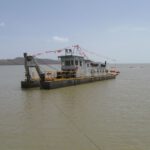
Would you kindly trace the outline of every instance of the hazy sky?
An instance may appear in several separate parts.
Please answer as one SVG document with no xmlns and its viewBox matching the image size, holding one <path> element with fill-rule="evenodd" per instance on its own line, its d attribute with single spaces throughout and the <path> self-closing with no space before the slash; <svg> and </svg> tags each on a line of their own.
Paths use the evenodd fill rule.
<svg viewBox="0 0 150 150">
<path fill-rule="evenodd" d="M 76 44 L 78 44 L 88 50 L 98 53 L 103 56 L 107 56 L 111 58 L 115 58 L 118 62 L 150 62 L 150 0 L 0 0 L 0 58 L 11 58 L 21 56 L 24 51 L 34 53 L 39 51 L 52 50 Z"/>
</svg>

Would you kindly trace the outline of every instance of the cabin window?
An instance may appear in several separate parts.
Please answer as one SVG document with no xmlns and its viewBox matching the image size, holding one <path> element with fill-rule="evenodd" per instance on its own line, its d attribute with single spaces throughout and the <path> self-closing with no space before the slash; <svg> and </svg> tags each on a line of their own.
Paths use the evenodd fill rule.
<svg viewBox="0 0 150 150">
<path fill-rule="evenodd" d="M 71 65 L 73 66 L 74 65 L 74 61 L 72 59 L 71 61 Z"/>
<path fill-rule="evenodd" d="M 66 60 L 68 61 L 65 61 L 65 65 L 68 66 L 70 66 L 70 60 Z"/>
<path fill-rule="evenodd" d="M 82 61 L 80 61 L 80 66 L 82 66 Z"/>
<path fill-rule="evenodd" d="M 75 60 L 75 65 L 78 65 L 78 60 Z"/>
</svg>

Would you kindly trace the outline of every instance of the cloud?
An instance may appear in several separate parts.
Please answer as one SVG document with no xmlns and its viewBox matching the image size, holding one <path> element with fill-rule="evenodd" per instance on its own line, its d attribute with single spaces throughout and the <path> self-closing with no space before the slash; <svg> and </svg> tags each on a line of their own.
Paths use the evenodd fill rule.
<svg viewBox="0 0 150 150">
<path fill-rule="evenodd" d="M 69 42 L 69 38 L 65 37 L 53 36 L 52 39 L 57 42 L 64 43 L 65 43 Z"/>
<path fill-rule="evenodd" d="M 120 32 L 129 30 L 129 28 L 127 27 L 115 27 L 110 29 L 109 28 L 109 32 Z"/>
<path fill-rule="evenodd" d="M 4 22 L 0 22 L 0 27 L 4 27 L 5 25 L 5 23 Z"/>
<path fill-rule="evenodd" d="M 131 30 L 136 31 L 148 31 L 148 29 L 143 27 L 135 27 Z"/>
<path fill-rule="evenodd" d="M 149 29 L 144 27 L 133 27 L 125 26 L 122 26 L 118 27 L 112 28 L 107 31 L 112 32 L 116 32 L 114 33 L 119 32 L 130 32 L 134 31 L 139 32 L 149 31 Z"/>
</svg>

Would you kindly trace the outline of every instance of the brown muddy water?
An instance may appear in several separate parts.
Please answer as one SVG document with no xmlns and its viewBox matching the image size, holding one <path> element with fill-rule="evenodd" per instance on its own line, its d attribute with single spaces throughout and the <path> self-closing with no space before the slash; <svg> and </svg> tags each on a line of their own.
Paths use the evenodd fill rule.
<svg viewBox="0 0 150 150">
<path fill-rule="evenodd" d="M 23 66 L 0 66 L 0 144 L 0 150 L 149 150 L 150 148 L 150 64 L 133 64 L 131 65 L 118 65 L 121 73 L 116 79 L 85 84 L 57 89 L 51 90 L 41 90 L 37 88 L 26 90 L 22 90 L 20 87 L 20 81 L 24 76 L 24 70 Z"/>
</svg>

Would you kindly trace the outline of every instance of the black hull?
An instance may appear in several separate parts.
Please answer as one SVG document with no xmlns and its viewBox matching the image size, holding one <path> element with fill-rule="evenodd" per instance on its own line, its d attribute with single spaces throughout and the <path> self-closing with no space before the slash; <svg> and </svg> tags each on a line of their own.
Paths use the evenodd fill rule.
<svg viewBox="0 0 150 150">
<path fill-rule="evenodd" d="M 21 88 L 25 89 L 29 88 L 40 87 L 40 82 L 38 81 L 31 81 L 29 82 L 25 81 L 21 81 Z"/>
<path fill-rule="evenodd" d="M 100 81 L 104 80 L 115 79 L 116 75 L 102 75 L 104 76 L 95 77 L 91 77 L 77 78 L 67 79 L 52 81 L 47 81 L 41 82 L 40 86 L 42 90 L 43 89 L 52 89 L 64 87 L 77 85 L 80 84 L 88 83 L 93 82 Z"/>
<path fill-rule="evenodd" d="M 63 79 L 59 79 L 52 81 L 31 81 L 29 82 L 25 81 L 21 81 L 21 87 L 24 89 L 36 87 L 40 87 L 42 89 L 52 89 L 64 87 L 77 85 L 87 83 L 99 81 L 113 79 L 117 78 L 116 77 L 116 75 L 108 74 L 104 75 L 103 75 L 95 77 L 87 77 L 77 78 Z"/>
</svg>

